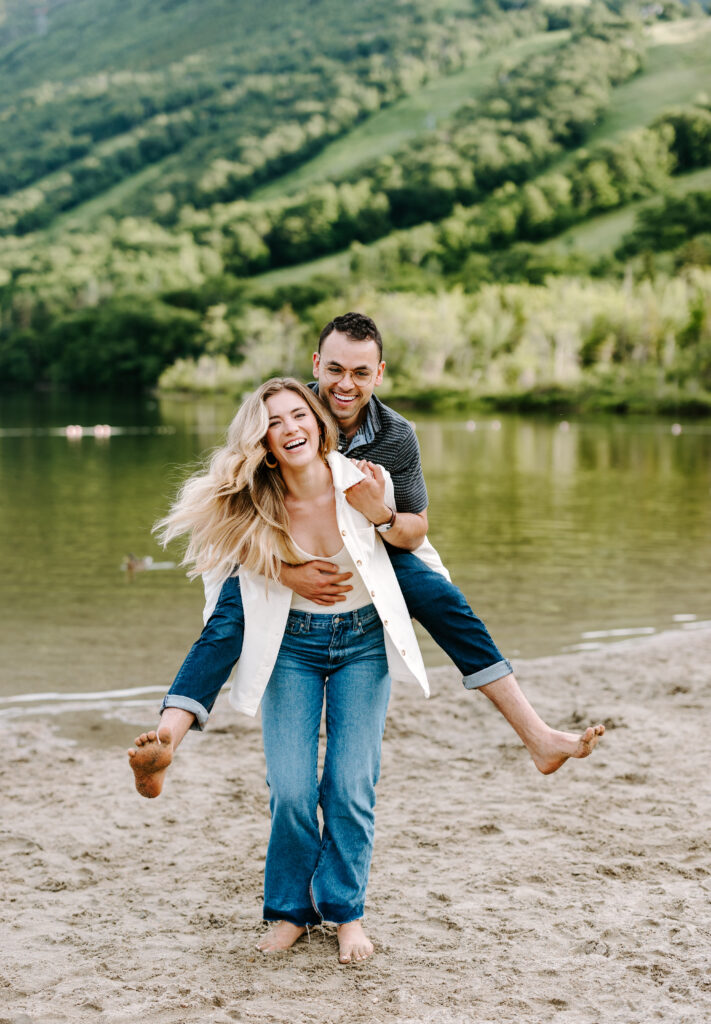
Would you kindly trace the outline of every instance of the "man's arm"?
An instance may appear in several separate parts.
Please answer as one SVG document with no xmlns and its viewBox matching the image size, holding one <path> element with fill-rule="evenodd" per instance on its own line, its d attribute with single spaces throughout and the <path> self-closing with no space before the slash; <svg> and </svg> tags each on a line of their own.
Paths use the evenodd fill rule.
<svg viewBox="0 0 711 1024">
<path fill-rule="evenodd" d="M 367 461 L 359 461 L 355 463 L 365 475 L 365 479 L 346 490 L 347 501 L 377 527 L 391 521 L 395 509 L 388 504 L 385 497 L 386 481 L 381 467 Z M 384 540 L 392 546 L 408 550 L 414 550 L 419 547 L 425 538 L 428 527 L 427 509 L 417 513 L 396 511 L 391 529 L 382 534 Z"/>
<path fill-rule="evenodd" d="M 280 583 L 307 599 L 321 605 L 327 606 L 345 600 L 345 593 L 353 589 L 346 581 L 351 578 L 352 573 L 339 573 L 338 568 L 335 564 L 324 560 L 314 560 L 300 565 L 290 565 L 283 562 L 280 574 Z"/>
</svg>

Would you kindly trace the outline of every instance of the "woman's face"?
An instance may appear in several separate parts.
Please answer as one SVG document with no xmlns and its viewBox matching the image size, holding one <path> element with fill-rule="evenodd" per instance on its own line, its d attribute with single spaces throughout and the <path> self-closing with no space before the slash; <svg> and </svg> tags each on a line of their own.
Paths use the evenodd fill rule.
<svg viewBox="0 0 711 1024">
<path fill-rule="evenodd" d="M 269 426 L 266 436 L 267 446 L 281 467 L 301 468 L 319 457 L 320 432 L 317 419 L 307 402 L 296 392 L 287 389 L 283 389 L 265 400 L 269 418 Z"/>
</svg>

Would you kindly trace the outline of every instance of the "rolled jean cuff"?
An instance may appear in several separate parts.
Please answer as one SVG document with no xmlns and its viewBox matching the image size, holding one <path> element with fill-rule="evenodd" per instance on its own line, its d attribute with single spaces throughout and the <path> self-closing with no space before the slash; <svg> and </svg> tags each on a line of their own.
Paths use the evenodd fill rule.
<svg viewBox="0 0 711 1024">
<path fill-rule="evenodd" d="M 483 669 L 464 677 L 463 682 L 464 687 L 468 689 L 478 688 L 493 682 L 513 672 L 513 668 L 506 658 Z"/>
<path fill-rule="evenodd" d="M 193 713 L 195 718 L 190 728 L 202 731 L 208 719 L 209 714 L 205 707 L 195 700 L 191 698 L 177 694 L 172 694 L 168 693 L 164 698 L 160 708 L 160 715 L 168 707 L 175 707 Z"/>
</svg>

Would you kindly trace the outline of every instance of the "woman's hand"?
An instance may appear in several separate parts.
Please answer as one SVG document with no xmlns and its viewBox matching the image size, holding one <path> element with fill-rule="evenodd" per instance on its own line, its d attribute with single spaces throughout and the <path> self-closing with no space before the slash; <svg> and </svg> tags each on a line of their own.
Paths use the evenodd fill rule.
<svg viewBox="0 0 711 1024">
<path fill-rule="evenodd" d="M 361 472 L 365 473 L 365 479 L 347 489 L 345 493 L 346 498 L 350 505 L 358 510 L 374 525 L 381 525 L 390 521 L 393 510 L 385 504 L 385 477 L 381 467 L 366 460 L 351 460 Z"/>
</svg>

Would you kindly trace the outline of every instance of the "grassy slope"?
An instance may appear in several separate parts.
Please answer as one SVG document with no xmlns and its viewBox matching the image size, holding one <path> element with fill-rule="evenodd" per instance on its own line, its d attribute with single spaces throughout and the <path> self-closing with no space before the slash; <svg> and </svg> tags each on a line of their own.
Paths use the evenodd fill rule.
<svg viewBox="0 0 711 1024">
<path fill-rule="evenodd" d="M 653 35 L 656 45 L 650 46 L 644 73 L 615 90 L 615 101 L 610 111 L 591 137 L 591 144 L 613 139 L 620 134 L 649 124 L 664 107 L 692 101 L 700 92 L 711 93 L 711 18 L 700 22 L 686 21 L 655 25 Z M 581 249 L 592 255 L 602 255 L 613 252 L 624 235 L 632 229 L 637 211 L 655 201 L 651 199 L 631 204 L 625 208 L 595 217 L 564 232 L 553 241 L 542 245 L 560 249 Z M 711 188 L 711 169 L 705 169 L 673 180 L 668 191 L 680 195 L 693 190 Z"/>
<path fill-rule="evenodd" d="M 631 204 L 619 210 L 595 217 L 566 231 L 552 240 L 542 243 L 537 247 L 542 251 L 549 249 L 566 252 L 580 250 L 595 258 L 615 251 L 625 234 L 633 228 L 637 211 L 658 201 L 656 197 Z M 261 290 L 303 282 L 317 274 L 340 274 L 346 272 L 349 264 L 349 252 L 345 251 L 306 263 L 269 272 L 251 279 L 251 284 Z M 680 196 L 693 191 L 711 189 L 711 167 L 671 179 L 668 190 L 669 194 Z"/>
<path fill-rule="evenodd" d="M 475 100 L 490 86 L 503 56 L 519 58 L 544 50 L 564 40 L 569 32 L 539 33 L 508 45 L 504 51 L 495 51 L 484 56 L 472 68 L 428 82 L 421 90 L 367 119 L 345 137 L 330 144 L 318 155 L 294 171 L 265 186 L 253 194 L 254 199 L 272 198 L 321 182 L 343 176 L 355 167 L 393 152 L 418 135 L 434 129 L 438 121 L 448 117 L 467 100 Z"/>
<path fill-rule="evenodd" d="M 698 22 L 685 21 L 654 26 L 654 45 L 650 47 L 644 72 L 616 90 L 611 110 L 594 132 L 590 143 L 599 143 L 625 132 L 648 125 L 665 106 L 692 101 L 701 91 L 711 92 L 711 19 Z M 623 236 L 633 225 L 636 212 L 645 203 L 637 203 L 592 219 L 567 231 L 551 242 L 541 244 L 561 249 L 580 248 L 597 256 L 613 251 Z M 340 273 L 347 267 L 348 253 L 340 253 L 301 265 L 270 272 L 251 280 L 261 289 L 301 282 L 318 273 Z M 363 133 L 369 124 L 394 113 L 401 105 L 408 112 L 416 101 L 413 97 L 370 119 L 301 169 L 315 168 L 309 181 L 317 180 L 326 165 L 335 174 L 340 153 L 356 152 L 363 143 Z M 670 189 L 677 194 L 711 186 L 711 170 L 704 170 L 676 179 Z M 294 175 L 290 175 L 271 186 L 275 195 L 279 187 Z M 325 163 L 331 150 L 335 152 L 332 165 Z M 497 60 L 491 54 L 491 68 L 496 68 Z M 478 87 L 482 92 L 490 78 Z M 569 157 L 557 165 L 561 170 Z M 451 78 L 463 79 L 463 74 Z"/>
<path fill-rule="evenodd" d="M 631 204 L 621 209 L 591 219 L 580 225 L 570 228 L 551 242 L 541 244 L 541 248 L 551 248 L 566 251 L 578 249 L 592 256 L 602 256 L 615 250 L 625 234 L 632 230 L 638 210 L 657 202 L 656 197 Z M 711 189 L 711 167 L 672 179 L 668 190 L 669 194 L 680 196 L 692 191 Z"/>
<path fill-rule="evenodd" d="M 698 22 L 682 22 L 681 26 L 695 35 L 691 40 L 681 34 L 681 42 L 674 42 L 674 34 L 668 30 L 667 41 L 650 46 L 644 73 L 619 87 L 615 92 L 615 101 L 611 110 L 591 136 L 591 145 L 630 130 L 650 123 L 663 107 L 692 101 L 700 92 L 711 93 L 711 18 Z M 656 31 L 653 35 L 654 42 L 665 37 Z M 674 23 L 654 27 L 672 29 Z"/>
<path fill-rule="evenodd" d="M 6 102 L 19 92 L 38 85 L 38 68 L 44 80 L 69 81 L 93 74 L 117 69 L 144 70 L 160 69 L 189 56 L 227 48 L 231 51 L 246 52 L 268 46 L 272 39 L 285 43 L 285 33 L 294 32 L 308 33 L 317 18 L 320 24 L 343 20 L 341 0 L 289 0 L 288 5 L 279 0 L 262 0 L 257 4 L 232 0 L 72 0 L 64 4 L 49 4 L 49 29 L 44 36 L 33 31 L 0 49 L 0 103 Z M 350 5 L 349 19 L 356 29 L 364 12 L 369 17 L 366 5 L 356 2 Z M 23 18 L 17 28 L 24 27 L 27 19 Z M 436 6 L 456 6 L 445 2 Z"/>
<path fill-rule="evenodd" d="M 473 68 L 428 82 L 418 93 L 367 119 L 346 136 L 327 146 L 320 154 L 297 169 L 258 191 L 254 198 L 268 198 L 345 174 L 350 168 L 393 151 L 453 112 L 465 100 L 474 99 L 489 87 L 503 54 L 500 50 L 482 57 Z M 612 108 L 591 137 L 591 145 L 649 123 L 665 105 L 690 101 L 702 91 L 711 92 L 711 62 L 708 57 L 711 40 L 711 19 L 698 22 L 659 23 L 652 28 L 653 45 L 649 49 L 645 72 L 616 90 Z M 615 248 L 623 234 L 631 228 L 639 203 L 571 228 L 554 241 L 542 244 L 567 249 L 574 247 L 601 254 Z M 53 236 L 67 228 L 88 229 L 105 210 L 116 206 L 121 197 L 161 176 L 163 160 L 144 169 L 55 221 L 50 231 Z M 312 274 L 340 272 L 347 266 L 347 253 L 340 253 L 294 267 L 273 271 L 253 280 L 261 288 L 307 280 Z M 520 40 L 506 47 L 506 56 L 538 52 L 560 40 L 566 33 L 542 33 L 525 40 Z M 222 0 L 207 0 L 212 15 L 200 29 L 200 42 L 213 43 L 228 5 Z M 673 188 L 684 191 L 708 186 L 706 171 L 680 179 Z M 83 9 L 85 0 L 76 0 L 67 7 L 75 18 Z M 122 53 L 112 51 L 109 39 L 104 45 L 113 62 L 120 60 Z M 145 0 L 131 0 L 127 5 L 133 16 Z M 96 16 L 117 5 L 109 0 L 103 0 Z M 151 38 L 150 17 L 146 38 Z M 3 61 L 0 53 L 0 80 Z"/>
<path fill-rule="evenodd" d="M 474 68 L 432 80 L 413 96 L 408 97 L 368 118 L 342 139 L 334 141 L 315 157 L 294 171 L 252 193 L 252 199 L 270 199 L 345 174 L 353 167 L 392 152 L 419 134 L 434 127 L 437 121 L 447 117 L 468 99 L 474 99 L 489 87 L 493 76 L 504 54 L 522 56 L 540 51 L 564 39 L 568 32 L 539 33 L 509 45 L 502 51 L 496 51 L 483 57 Z M 158 180 L 166 165 L 175 163 L 175 156 L 171 155 L 126 178 L 100 195 L 56 218 L 50 229 L 53 236 L 65 229 L 90 230 L 102 214 L 116 208 L 124 197 Z"/>
<path fill-rule="evenodd" d="M 488 54 L 477 62 L 474 68 L 432 80 L 413 96 L 408 96 L 365 121 L 342 138 L 331 143 L 316 157 L 275 181 L 261 187 L 252 194 L 252 200 L 272 199 L 308 185 L 344 175 L 353 167 L 395 151 L 404 143 L 434 126 L 438 120 L 449 117 L 466 99 L 474 99 L 488 88 L 505 51 L 499 50 Z M 176 162 L 172 155 L 127 177 L 100 195 L 56 218 L 49 229 L 53 235 L 68 227 L 88 231 L 102 214 L 117 208 L 123 198 L 134 194 L 137 188 L 151 184 L 160 178 L 165 166 Z M 543 32 L 524 40 L 519 40 L 506 47 L 505 54 L 524 55 L 542 50 L 565 38 L 566 32 Z"/>
<path fill-rule="evenodd" d="M 123 180 L 87 201 L 55 217 L 46 232 L 49 237 L 59 237 L 65 229 L 89 232 L 95 229 L 101 216 L 108 212 L 113 216 L 117 216 L 116 212 L 123 200 L 134 195 L 140 188 L 149 186 L 156 182 L 164 172 L 165 166 L 176 159 L 172 153 L 162 160 L 148 165 L 133 175 L 126 176 Z"/>
</svg>

